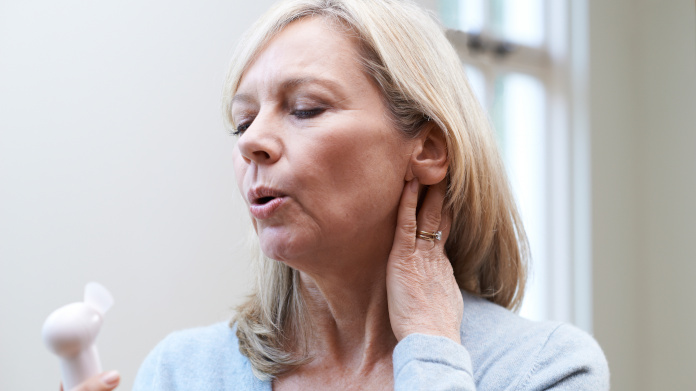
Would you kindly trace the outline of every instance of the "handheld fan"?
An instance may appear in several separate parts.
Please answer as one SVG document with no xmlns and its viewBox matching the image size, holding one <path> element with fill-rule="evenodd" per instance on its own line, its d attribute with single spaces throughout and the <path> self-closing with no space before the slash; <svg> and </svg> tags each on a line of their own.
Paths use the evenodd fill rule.
<svg viewBox="0 0 696 391">
<path fill-rule="evenodd" d="M 66 305 L 52 312 L 44 323 L 42 333 L 44 342 L 51 351 L 59 356 L 64 390 L 70 390 L 88 378 L 102 372 L 101 365 L 95 343 L 96 338 L 100 330 L 104 314 L 112 307 L 114 300 L 108 290 L 96 282 L 90 282 L 85 286 L 84 297 L 84 302 L 78 302 Z"/>
</svg>

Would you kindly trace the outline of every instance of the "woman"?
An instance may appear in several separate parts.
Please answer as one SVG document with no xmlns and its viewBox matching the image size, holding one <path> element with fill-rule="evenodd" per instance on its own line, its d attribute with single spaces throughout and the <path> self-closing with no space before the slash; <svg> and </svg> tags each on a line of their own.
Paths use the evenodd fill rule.
<svg viewBox="0 0 696 391">
<path fill-rule="evenodd" d="M 255 291 L 230 323 L 172 334 L 156 347 L 141 366 L 135 390 L 224 390 L 390 389 L 465 390 L 608 389 L 608 368 L 602 352 L 591 337 L 569 325 L 529 322 L 508 311 L 519 306 L 524 290 L 527 243 L 486 118 L 474 99 L 456 54 L 435 22 L 414 4 L 395 0 L 295 0 L 282 2 L 257 22 L 237 49 L 225 88 L 223 109 L 237 139 L 234 155 L 237 183 L 247 202 L 260 249 Z"/>
</svg>

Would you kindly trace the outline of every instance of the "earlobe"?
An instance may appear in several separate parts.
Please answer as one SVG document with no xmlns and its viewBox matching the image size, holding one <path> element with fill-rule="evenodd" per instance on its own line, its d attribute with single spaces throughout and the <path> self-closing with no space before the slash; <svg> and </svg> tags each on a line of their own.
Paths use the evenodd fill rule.
<svg viewBox="0 0 696 391">
<path fill-rule="evenodd" d="M 411 176 L 411 178 L 406 178 L 407 181 L 417 177 L 422 185 L 433 185 L 439 183 L 444 180 L 447 174 L 449 162 L 448 161 L 447 144 L 444 133 L 432 122 L 428 129 L 424 130 L 411 156 L 410 166 L 406 176 Z"/>
</svg>

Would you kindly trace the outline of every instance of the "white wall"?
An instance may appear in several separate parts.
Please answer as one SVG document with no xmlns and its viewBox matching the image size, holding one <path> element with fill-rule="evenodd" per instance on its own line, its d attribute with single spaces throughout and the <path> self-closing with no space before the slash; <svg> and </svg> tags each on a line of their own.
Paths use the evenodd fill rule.
<svg viewBox="0 0 696 391">
<path fill-rule="evenodd" d="M 592 197 L 595 333 L 609 360 L 612 377 L 612 390 L 679 390 L 696 389 L 696 376 L 692 367 L 696 361 L 696 239 L 696 50 L 696 6 L 693 0 L 660 1 L 656 0 L 590 0 L 590 121 L 592 145 Z"/>
<path fill-rule="evenodd" d="M 85 1 L 5 0 L 0 3 L 0 390 L 49 390 L 58 388 L 58 361 L 41 344 L 40 331 L 45 317 L 55 308 L 80 299 L 85 282 L 98 280 L 114 292 L 116 304 L 106 319 L 98 343 L 105 369 L 119 369 L 123 376 L 123 389 L 130 389 L 139 363 L 153 346 L 170 331 L 225 319 L 246 289 L 247 258 L 239 239 L 247 238 L 246 215 L 237 196 L 231 163 L 232 140 L 223 129 L 219 105 L 221 86 L 234 43 L 271 1 Z"/>
</svg>

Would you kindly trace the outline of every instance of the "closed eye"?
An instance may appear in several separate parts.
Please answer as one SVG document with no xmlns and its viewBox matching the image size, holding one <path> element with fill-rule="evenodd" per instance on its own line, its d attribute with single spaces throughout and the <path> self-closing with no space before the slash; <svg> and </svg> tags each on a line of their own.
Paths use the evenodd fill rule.
<svg viewBox="0 0 696 391">
<path fill-rule="evenodd" d="M 293 110 L 290 114 L 294 116 L 299 119 L 309 119 L 319 115 L 327 110 L 324 108 L 314 108 L 310 109 L 301 109 Z M 251 120 L 240 123 L 237 127 L 232 133 L 233 135 L 238 136 L 242 135 L 251 125 L 253 123 L 253 119 Z"/>
<path fill-rule="evenodd" d="M 295 110 L 291 112 L 291 116 L 292 115 L 299 119 L 308 119 L 314 117 L 322 113 L 327 109 L 321 108 L 312 108 L 314 109 L 302 110 Z"/>
<path fill-rule="evenodd" d="M 249 128 L 252 122 L 253 121 L 249 121 L 239 124 L 237 127 L 232 133 L 233 135 L 238 136 L 240 135 Z"/>
</svg>

